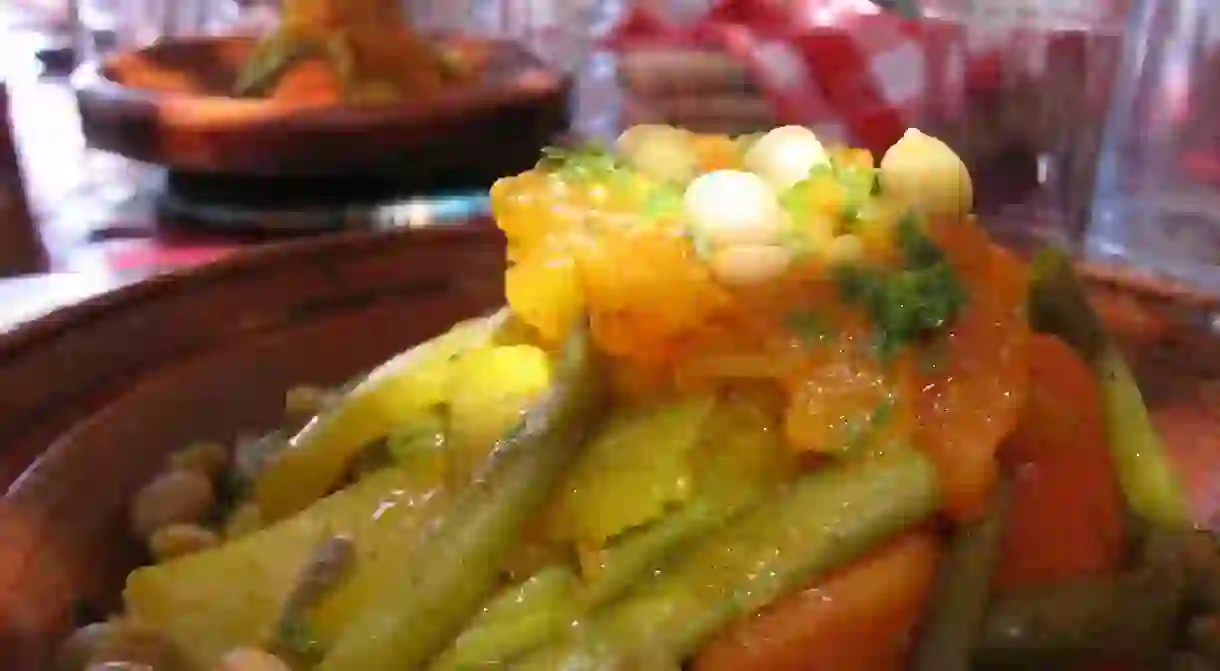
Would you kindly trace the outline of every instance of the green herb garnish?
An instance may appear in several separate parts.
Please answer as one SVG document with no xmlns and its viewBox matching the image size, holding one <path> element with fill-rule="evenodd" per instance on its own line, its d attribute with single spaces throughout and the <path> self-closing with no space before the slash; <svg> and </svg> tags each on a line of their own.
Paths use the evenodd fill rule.
<svg viewBox="0 0 1220 671">
<path fill-rule="evenodd" d="M 885 398 L 869 413 L 850 420 L 844 425 L 842 447 L 843 451 L 848 452 L 856 450 L 863 446 L 874 431 L 884 428 L 890 421 L 893 415 L 895 400 L 892 395 Z"/>
<path fill-rule="evenodd" d="M 828 323 L 822 316 L 810 311 L 798 311 L 787 314 L 786 321 L 787 327 L 797 335 L 805 344 L 812 345 L 822 343 L 829 337 L 830 331 Z"/>
<path fill-rule="evenodd" d="M 539 170 L 560 175 L 563 179 L 604 179 L 624 167 L 612 152 L 600 144 L 591 142 L 577 147 L 547 147 L 542 150 L 542 157 L 536 166 Z"/>
<path fill-rule="evenodd" d="M 820 164 L 813 167 L 805 179 L 795 184 L 781 194 L 780 199 L 781 205 L 795 222 L 806 222 L 812 216 L 810 198 L 810 182 L 825 175 L 834 174 L 831 166 L 824 164 Z"/>
<path fill-rule="evenodd" d="M 836 176 L 841 184 L 846 188 L 847 196 L 841 215 L 847 224 L 854 224 L 858 218 L 861 210 L 869 201 L 872 196 L 877 181 L 875 169 L 856 166 L 848 166 L 836 169 Z M 852 232 L 848 230 L 844 232 Z"/>
<path fill-rule="evenodd" d="M 681 213 L 683 206 L 683 193 L 680 189 L 667 185 L 661 185 L 652 190 L 645 201 L 643 211 L 645 217 L 654 220 Z"/>
<path fill-rule="evenodd" d="M 903 257 L 903 265 L 897 269 L 848 266 L 837 269 L 840 293 L 845 301 L 866 311 L 872 320 L 876 331 L 875 342 L 878 355 L 887 360 L 903 347 L 938 334 L 954 320 L 966 302 L 967 295 L 959 279 L 940 248 L 926 235 L 916 217 L 908 215 L 899 222 L 896 233 L 899 247 Z"/>
</svg>

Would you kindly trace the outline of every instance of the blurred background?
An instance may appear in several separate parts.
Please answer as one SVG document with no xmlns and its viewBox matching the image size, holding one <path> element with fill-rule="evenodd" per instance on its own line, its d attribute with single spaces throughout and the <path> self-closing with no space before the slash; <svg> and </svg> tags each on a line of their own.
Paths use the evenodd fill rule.
<svg viewBox="0 0 1220 671">
<path fill-rule="evenodd" d="M 533 144 L 584 138 L 609 139 L 632 123 L 665 122 L 708 132 L 747 133 L 789 122 L 810 125 L 829 142 L 849 142 L 880 152 L 912 125 L 944 138 L 964 157 L 976 179 L 978 212 L 994 231 L 1019 244 L 1037 241 L 1061 245 L 1083 256 L 1173 278 L 1210 292 L 1220 290 L 1220 107 L 1213 98 L 1220 82 L 1220 5 L 1203 0 L 655 0 L 408 0 L 401 7 L 402 35 L 493 41 L 530 55 L 530 67 L 562 81 L 563 123 L 552 124 L 541 98 L 479 125 L 498 124 L 480 146 L 462 145 L 461 153 L 497 154 L 525 127 L 554 136 Z M 123 126 L 116 111 L 91 112 L 99 97 L 79 94 L 108 81 L 142 93 L 169 85 L 184 99 L 229 96 L 191 83 L 209 80 L 204 63 L 184 65 L 154 54 L 145 81 L 132 83 L 96 64 L 203 36 L 267 36 L 278 29 L 288 8 L 325 10 L 329 3 L 220 0 L 10 0 L 0 11 L 0 78 L 5 83 L 8 129 L 0 153 L 0 274 L 70 273 L 98 278 L 81 284 L 98 287 L 224 256 L 241 246 L 342 230 L 441 223 L 484 213 L 490 177 L 459 162 L 431 165 L 438 151 L 407 152 L 394 158 L 414 171 L 346 170 L 340 175 L 247 174 L 227 166 L 176 165 L 137 141 L 149 127 Z M 273 102 L 300 103 L 323 88 L 304 68 L 264 94 Z M 474 73 L 463 87 L 533 90 L 527 76 Z M 455 130 L 468 115 L 455 103 L 435 103 L 436 128 Z M 436 98 L 401 90 L 384 105 L 427 109 Z M 362 113 L 343 116 L 347 137 L 373 133 L 358 123 L 384 123 Z M 360 105 L 346 98 L 321 101 L 331 107 Z M 476 69 L 505 59 L 485 56 Z"/>
</svg>

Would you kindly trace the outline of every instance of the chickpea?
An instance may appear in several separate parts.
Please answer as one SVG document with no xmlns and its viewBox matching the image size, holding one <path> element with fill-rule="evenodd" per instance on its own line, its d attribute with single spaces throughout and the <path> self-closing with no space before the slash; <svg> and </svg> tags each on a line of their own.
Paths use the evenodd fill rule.
<svg viewBox="0 0 1220 671">
<path fill-rule="evenodd" d="M 181 450 L 170 455 L 167 460 L 167 467 L 171 470 L 178 470 L 197 471 L 214 480 L 222 475 L 229 466 L 229 454 L 225 446 L 215 442 L 204 441 L 191 444 Z"/>
<path fill-rule="evenodd" d="M 165 670 L 171 671 L 180 667 L 182 659 L 177 649 L 170 640 L 154 628 L 130 619 L 118 619 L 106 624 L 112 628 L 109 634 L 100 638 L 93 648 L 89 661 L 92 666 L 109 662 L 133 665 L 130 669 L 137 669 L 144 665 L 158 671 Z"/>
<path fill-rule="evenodd" d="M 115 625 L 109 622 L 97 622 L 85 626 L 78 629 L 62 642 L 57 653 L 55 668 L 59 671 L 80 671 L 86 668 L 97 650 L 107 645 L 110 638 L 114 636 L 117 630 Z"/>
<path fill-rule="evenodd" d="M 291 671 L 291 667 L 277 656 L 256 648 L 238 648 L 227 653 L 212 671 Z"/>
<path fill-rule="evenodd" d="M 123 661 L 108 661 L 110 662 L 95 663 L 88 666 L 86 671 L 161 671 L 149 665 L 137 662 Z"/>
<path fill-rule="evenodd" d="M 684 195 L 684 206 L 691 225 L 701 236 L 714 245 L 743 244 L 768 245 L 777 243 L 788 223 L 775 192 L 767 182 L 754 173 L 731 170 L 720 170 L 701 175 L 690 184 Z"/>
<path fill-rule="evenodd" d="M 959 156 L 942 141 L 910 128 L 903 137 L 887 151 L 881 162 L 878 178 L 883 191 L 909 206 L 926 214 L 936 216 L 961 216 L 972 210 L 973 188 L 970 174 Z"/>
<path fill-rule="evenodd" d="M 152 535 L 149 541 L 149 548 L 155 560 L 159 562 L 163 562 L 196 553 L 217 546 L 220 541 L 218 535 L 210 530 L 194 524 L 171 524 L 156 530 Z"/>
<path fill-rule="evenodd" d="M 207 477 L 196 471 L 173 470 L 162 473 L 138 492 L 132 503 L 130 514 L 130 522 L 133 530 L 140 538 L 147 539 L 158 529 L 167 525 L 199 523 L 207 516 L 215 501 L 212 483 Z"/>
<path fill-rule="evenodd" d="M 813 132 L 802 126 L 790 125 L 773 129 L 753 143 L 744 158 L 745 166 L 768 182 L 779 192 L 785 191 L 806 178 L 815 166 L 829 164 L 830 160 L 826 150 Z"/>
<path fill-rule="evenodd" d="M 615 153 L 626 158 L 633 154 L 640 146 L 652 138 L 667 134 L 683 132 L 679 129 L 665 124 L 636 124 L 623 131 L 615 141 Z"/>
<path fill-rule="evenodd" d="M 649 124 L 633 126 L 620 135 L 615 144 L 616 153 L 627 163 L 645 175 L 664 182 L 687 183 L 698 173 L 698 158 L 691 133 L 671 126 Z"/>
<path fill-rule="evenodd" d="M 728 285 L 742 286 L 760 284 L 784 275 L 792 261 L 792 254 L 785 248 L 775 245 L 763 245 L 735 244 L 722 247 L 714 252 L 709 263 L 717 280 Z"/>
<path fill-rule="evenodd" d="M 237 507 L 230 515 L 225 525 L 225 536 L 230 539 L 237 538 L 259 530 L 263 525 L 263 515 L 258 505 L 253 503 L 244 503 Z"/>
<path fill-rule="evenodd" d="M 300 385 L 290 388 L 285 394 L 285 414 L 290 423 L 303 423 L 325 410 L 332 400 L 332 393 L 328 390 L 320 387 L 308 385 Z"/>
</svg>

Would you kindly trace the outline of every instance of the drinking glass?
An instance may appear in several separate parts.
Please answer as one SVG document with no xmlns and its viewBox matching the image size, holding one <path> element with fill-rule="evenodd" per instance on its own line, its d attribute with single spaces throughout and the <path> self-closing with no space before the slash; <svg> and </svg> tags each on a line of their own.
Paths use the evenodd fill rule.
<svg viewBox="0 0 1220 671">
<path fill-rule="evenodd" d="M 234 0 L 70 0 L 70 11 L 75 27 L 75 45 L 79 60 L 97 58 L 118 47 L 143 47 L 162 37 L 210 34 L 219 32 L 235 24 L 242 14 L 243 5 L 251 4 Z"/>
<path fill-rule="evenodd" d="M 1079 252 L 1088 226 L 1102 131 L 1111 100 L 1130 0 L 923 0 L 925 19 L 951 29 L 944 34 L 954 36 L 936 90 L 927 100 L 922 121 L 960 153 L 975 179 L 976 211 L 998 237 L 1019 243 L 1051 243 Z"/>
<path fill-rule="evenodd" d="M 1220 5 L 1211 0 L 1141 1 L 1131 17 L 1115 92 L 1115 103 L 1105 127 L 1092 210 L 1092 226 L 1086 243 L 1089 255 L 1102 260 L 1128 263 L 1215 292 L 1220 292 Z"/>
</svg>

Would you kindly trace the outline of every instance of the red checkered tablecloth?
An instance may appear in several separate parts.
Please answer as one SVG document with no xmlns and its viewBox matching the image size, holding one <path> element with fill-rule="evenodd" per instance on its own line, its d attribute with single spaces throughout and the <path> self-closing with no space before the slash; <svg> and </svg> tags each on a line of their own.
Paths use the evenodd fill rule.
<svg viewBox="0 0 1220 671">
<path fill-rule="evenodd" d="M 682 24 L 670 22 L 650 4 L 638 3 L 608 40 L 612 48 L 622 51 L 663 47 L 715 49 L 740 59 L 774 108 L 778 121 L 808 125 L 832 137 L 881 152 L 910 127 L 931 118 L 942 120 L 963 116 L 967 97 L 996 88 L 1013 69 L 1036 70 L 1046 64 L 1012 58 L 1025 42 L 1041 40 L 1041 53 L 1078 49 L 1087 26 L 1115 19 L 1118 8 L 1093 2 L 1088 18 L 1075 6 L 1056 22 L 1047 22 L 1045 13 L 1032 18 L 1011 12 L 990 26 L 978 19 L 968 22 L 931 17 L 910 21 L 867 0 L 800 0 L 780 3 L 763 0 L 718 0 L 700 19 Z"/>
</svg>

